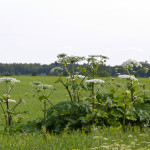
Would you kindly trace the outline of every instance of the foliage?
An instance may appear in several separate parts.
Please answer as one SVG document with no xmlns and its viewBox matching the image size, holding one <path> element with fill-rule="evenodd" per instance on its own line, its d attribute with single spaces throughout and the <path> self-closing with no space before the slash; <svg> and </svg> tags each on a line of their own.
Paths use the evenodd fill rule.
<svg viewBox="0 0 150 150">
<path fill-rule="evenodd" d="M 82 102 L 77 102 L 63 101 L 55 105 L 51 108 L 48 109 L 47 114 L 47 119 L 45 123 L 45 125 L 48 131 L 53 131 L 57 133 L 58 133 L 64 130 L 66 127 L 72 130 L 79 129 L 80 127 L 80 129 L 86 125 L 88 125 L 88 122 L 82 122 L 82 117 L 85 117 L 86 115 L 91 113 L 91 112 L 88 105 L 87 105 Z"/>
<path fill-rule="evenodd" d="M 47 132 L 46 134 L 43 130 L 42 133 L 27 133 L 25 132 L 17 134 L 12 135 L 8 134 L 1 134 L 0 137 L 0 149 L 5 150 L 14 150 L 18 149 L 21 150 L 28 149 L 26 150 L 33 149 L 39 150 L 43 149 L 48 150 L 48 149 L 53 150 L 85 150 L 94 149 L 94 150 L 98 149 L 103 150 L 108 149 L 112 150 L 123 149 L 128 149 L 137 150 L 139 149 L 146 150 L 150 149 L 149 140 L 150 142 L 150 136 L 149 132 L 150 132 L 148 128 L 146 129 L 142 132 L 140 132 L 140 129 L 136 127 L 132 130 L 126 130 L 128 131 L 124 134 L 120 128 L 104 128 L 104 129 L 93 127 L 91 132 L 87 134 L 84 132 L 76 131 L 68 133 L 64 132 L 60 135 L 52 133 L 51 134 Z"/>
<path fill-rule="evenodd" d="M 9 126 L 13 124 L 14 123 L 19 123 L 23 117 L 22 118 L 21 113 L 17 112 L 19 113 L 15 112 L 15 111 L 19 104 L 22 104 L 20 103 L 24 102 L 24 98 L 19 98 L 19 100 L 20 101 L 16 102 L 16 100 L 11 99 L 11 98 L 10 94 L 13 89 L 15 85 L 15 82 L 19 82 L 21 81 L 14 78 L 6 77 L 3 78 L 0 78 L 0 82 L 4 87 L 1 89 L 0 90 L 1 94 L 0 92 L 0 105 L 3 115 L 5 119 L 5 122 L 6 126 Z M 13 106 L 9 103 L 16 103 L 16 104 L 13 105 Z"/>
</svg>

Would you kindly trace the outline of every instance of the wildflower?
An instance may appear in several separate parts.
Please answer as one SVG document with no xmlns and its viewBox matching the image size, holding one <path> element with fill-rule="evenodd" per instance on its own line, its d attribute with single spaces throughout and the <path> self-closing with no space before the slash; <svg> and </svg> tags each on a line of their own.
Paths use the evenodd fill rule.
<svg viewBox="0 0 150 150">
<path fill-rule="evenodd" d="M 99 147 L 103 148 L 109 149 L 109 146 L 108 146 L 103 145 Z"/>
<path fill-rule="evenodd" d="M 108 138 L 103 138 L 103 140 L 108 140 Z"/>
<path fill-rule="evenodd" d="M 94 147 L 96 148 L 91 148 L 92 150 L 99 149 L 98 147 Z"/>
<path fill-rule="evenodd" d="M 68 63 L 73 63 L 81 61 L 85 59 L 84 57 L 74 56 L 67 56 L 66 59 Z"/>
<path fill-rule="evenodd" d="M 74 78 L 78 78 L 82 79 L 86 77 L 82 75 L 74 75 Z M 71 76 L 66 77 L 69 78 L 71 78 Z"/>
<path fill-rule="evenodd" d="M 16 103 L 16 100 L 8 99 L 8 102 L 11 102 Z M 3 102 L 6 102 L 4 99 Z"/>
<path fill-rule="evenodd" d="M 130 138 L 134 137 L 132 135 L 128 135 L 129 139 Z"/>
<path fill-rule="evenodd" d="M 38 81 L 33 81 L 32 84 L 32 86 L 37 86 L 43 83 L 40 82 Z"/>
<path fill-rule="evenodd" d="M 67 56 L 67 54 L 63 53 L 56 56 L 59 58 L 63 58 Z"/>
<path fill-rule="evenodd" d="M 100 79 L 92 79 L 90 80 L 86 80 L 85 83 L 104 83 L 106 82 Z"/>
<path fill-rule="evenodd" d="M 52 73 L 59 70 L 63 70 L 64 69 L 60 67 L 56 67 L 52 69 L 51 69 L 50 73 Z"/>
<path fill-rule="evenodd" d="M 137 67 L 142 67 L 142 65 L 138 62 L 135 60 L 130 59 L 128 60 L 124 62 L 123 62 L 122 66 L 125 67 L 125 66 L 130 67 L 136 66 Z"/>
<path fill-rule="evenodd" d="M 54 87 L 52 85 L 42 84 L 43 89 L 49 89 Z"/>
<path fill-rule="evenodd" d="M 123 74 L 125 75 L 119 75 L 118 78 L 127 79 L 134 80 L 132 81 L 137 81 L 139 80 L 132 75 L 127 75 Z"/>
<path fill-rule="evenodd" d="M 93 139 L 98 139 L 102 138 L 102 136 L 94 136 Z"/>
<path fill-rule="evenodd" d="M 20 82 L 20 80 L 15 79 L 17 78 L 3 77 L 5 78 L 0 78 L 0 82 L 9 82 L 13 83 L 16 82 Z"/>
</svg>

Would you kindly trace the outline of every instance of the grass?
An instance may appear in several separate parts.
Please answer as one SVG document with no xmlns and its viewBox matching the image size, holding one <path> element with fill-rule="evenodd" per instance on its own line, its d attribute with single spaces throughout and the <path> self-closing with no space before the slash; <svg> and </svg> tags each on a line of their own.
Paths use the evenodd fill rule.
<svg viewBox="0 0 150 150">
<path fill-rule="evenodd" d="M 21 150 L 27 149 L 28 150 L 107 150 L 105 149 L 114 150 L 149 150 L 150 148 L 150 136 L 149 131 L 148 129 L 142 133 L 138 130 L 138 128 L 133 131 L 135 132 L 129 131 L 126 134 L 122 133 L 122 130 L 114 128 L 107 128 L 102 130 L 94 128 L 92 132 L 88 134 L 82 133 L 78 131 L 68 134 L 65 132 L 60 135 L 52 134 L 47 134 L 44 136 L 41 134 L 27 134 L 25 133 L 13 135 L 0 135 L 0 149 L 5 150 L 12 150 L 16 149 Z"/>
<path fill-rule="evenodd" d="M 133 131 L 135 132 L 129 131 L 125 134 L 119 129 L 111 128 L 100 130 L 102 129 L 96 129 L 94 127 L 92 132 L 88 134 L 82 133 L 78 131 L 68 134 L 64 132 L 62 135 L 47 134 L 44 137 L 43 134 L 38 134 L 32 133 L 30 134 L 22 133 L 14 135 L 6 135 L 0 134 L 0 149 L 5 150 L 6 149 L 12 150 L 17 149 L 21 150 L 28 149 L 36 150 L 40 149 L 61 150 L 81 150 L 96 149 L 100 150 L 107 149 L 118 149 L 127 150 L 132 149 L 146 150 L 150 149 L 150 138 L 149 129 L 147 129 L 141 133 L 138 128 Z M 11 96 L 12 99 L 18 100 L 19 97 L 23 97 L 26 92 L 29 95 L 25 98 L 26 104 L 21 104 L 17 110 L 25 110 L 29 112 L 24 115 L 23 123 L 25 123 L 30 120 L 34 120 L 40 117 L 43 117 L 43 112 L 42 114 L 40 106 L 37 99 L 32 97 L 31 88 L 32 90 L 31 81 L 40 81 L 46 84 L 51 84 L 57 89 L 51 97 L 51 101 L 55 104 L 61 101 L 68 99 L 67 93 L 62 85 L 59 83 L 56 84 L 57 77 L 43 76 L 15 76 L 13 77 L 21 81 L 20 83 L 16 83 L 15 89 L 12 91 Z M 146 84 L 146 89 L 150 90 L 150 79 L 140 78 L 138 82 Z M 0 115 L 0 123 L 1 130 L 4 123 L 4 116 Z M 107 91 L 111 88 L 108 84 L 107 86 L 100 89 L 103 91 Z M 116 79 L 119 83 L 124 81 L 120 79 Z M 2 113 L 0 109 L 0 114 L 3 114 Z M 104 81 L 107 78 L 103 78 Z"/>
</svg>

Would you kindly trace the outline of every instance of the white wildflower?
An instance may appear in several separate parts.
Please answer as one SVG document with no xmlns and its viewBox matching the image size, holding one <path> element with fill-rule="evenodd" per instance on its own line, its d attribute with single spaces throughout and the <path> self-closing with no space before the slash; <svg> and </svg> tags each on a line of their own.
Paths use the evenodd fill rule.
<svg viewBox="0 0 150 150">
<path fill-rule="evenodd" d="M 64 69 L 60 67 L 56 67 L 52 69 L 51 69 L 50 73 L 52 73 L 59 70 L 63 70 Z"/>
<path fill-rule="evenodd" d="M 44 90 L 45 89 L 49 89 L 54 87 L 52 85 L 42 84 Z"/>
<path fill-rule="evenodd" d="M 85 59 L 84 57 L 75 56 L 71 55 L 73 56 L 67 56 L 66 59 L 68 63 L 73 63 L 81 61 Z"/>
<path fill-rule="evenodd" d="M 109 146 L 101 145 L 103 146 L 99 146 L 102 148 L 109 149 Z"/>
<path fill-rule="evenodd" d="M 9 82 L 13 83 L 16 82 L 20 82 L 20 80 L 15 79 L 17 78 L 3 77 L 5 78 L 0 78 L 0 82 Z"/>
<path fill-rule="evenodd" d="M 92 150 L 99 149 L 98 147 L 94 147 L 96 148 L 91 148 Z"/>
<path fill-rule="evenodd" d="M 16 103 L 16 100 L 8 99 L 8 102 L 11 102 Z M 3 102 L 6 102 L 4 99 Z"/>
<path fill-rule="evenodd" d="M 108 138 L 103 138 L 103 140 L 108 140 Z"/>
<path fill-rule="evenodd" d="M 123 62 L 122 66 L 126 67 L 125 66 L 131 67 L 135 66 L 136 67 L 142 67 L 142 65 L 138 62 L 135 60 L 130 59 L 126 61 L 124 62 Z"/>
<path fill-rule="evenodd" d="M 104 83 L 106 82 L 100 79 L 92 79 L 90 80 L 86 80 L 85 83 Z"/>
<path fill-rule="evenodd" d="M 78 78 L 82 79 L 86 77 L 82 75 L 74 75 L 74 78 Z M 71 78 L 71 76 L 66 77 L 69 78 Z"/>
<path fill-rule="evenodd" d="M 41 82 L 37 81 L 33 81 L 32 84 L 32 86 L 37 86 L 43 84 Z"/>
<path fill-rule="evenodd" d="M 127 79 L 134 80 L 132 81 L 137 81 L 139 80 L 132 75 L 119 75 L 118 78 Z"/>
<path fill-rule="evenodd" d="M 128 135 L 128 137 L 132 138 L 133 136 L 132 135 Z"/>
</svg>

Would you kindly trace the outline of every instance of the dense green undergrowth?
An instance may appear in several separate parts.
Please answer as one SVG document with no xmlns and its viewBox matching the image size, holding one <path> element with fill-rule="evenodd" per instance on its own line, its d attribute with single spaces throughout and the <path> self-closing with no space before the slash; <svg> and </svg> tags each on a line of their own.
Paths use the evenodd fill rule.
<svg viewBox="0 0 150 150">
<path fill-rule="evenodd" d="M 149 129 L 145 129 L 145 130 L 141 132 L 139 128 L 134 128 L 134 132 L 133 130 L 129 130 L 125 133 L 123 133 L 121 129 L 117 128 L 103 128 L 103 130 L 93 127 L 91 132 L 87 134 L 85 132 L 77 131 L 72 132 L 68 133 L 69 132 L 64 132 L 59 135 L 53 133 L 49 134 L 44 132 L 43 134 L 31 133 L 23 133 L 11 135 L 9 134 L 1 134 L 0 137 L 0 149 L 5 150 L 25 150 L 23 149 L 30 150 L 107 150 L 105 149 L 114 150 L 149 150 L 150 148 L 150 138 Z"/>
</svg>

